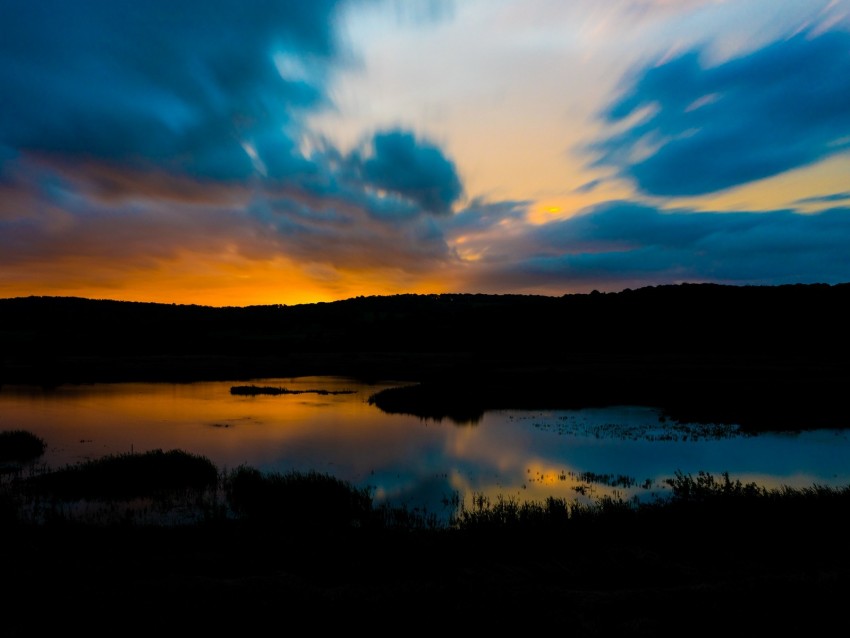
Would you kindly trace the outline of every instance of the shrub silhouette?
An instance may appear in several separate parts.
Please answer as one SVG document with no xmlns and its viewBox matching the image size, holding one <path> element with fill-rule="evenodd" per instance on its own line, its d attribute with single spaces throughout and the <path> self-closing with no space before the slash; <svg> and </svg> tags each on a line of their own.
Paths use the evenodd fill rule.
<svg viewBox="0 0 850 638">
<path fill-rule="evenodd" d="M 35 492 L 50 494 L 59 499 L 128 499 L 158 495 L 168 491 L 191 490 L 202 490 L 216 486 L 218 479 L 218 470 L 212 462 L 204 457 L 179 450 L 164 451 L 154 450 L 146 453 L 113 455 L 73 465 L 28 479 L 26 483 L 28 489 Z"/>
<path fill-rule="evenodd" d="M 0 462 L 4 462 L 15 461 L 20 462 L 32 460 L 42 455 L 46 449 L 46 445 L 45 441 L 36 435 L 24 430 L 10 430 L 0 432 Z"/>
<path fill-rule="evenodd" d="M 226 481 L 229 505 L 237 516 L 248 522 L 258 522 L 295 529 L 328 530 L 364 526 L 372 521 L 374 514 L 371 495 L 368 490 L 355 488 L 347 482 L 328 475 L 312 471 L 305 473 L 294 472 L 263 474 L 257 469 L 241 466 L 234 471 Z"/>
</svg>

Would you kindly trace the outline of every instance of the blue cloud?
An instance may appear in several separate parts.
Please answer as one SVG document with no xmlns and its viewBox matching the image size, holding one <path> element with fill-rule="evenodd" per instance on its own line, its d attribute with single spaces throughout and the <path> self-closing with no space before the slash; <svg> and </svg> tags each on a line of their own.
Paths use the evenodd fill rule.
<svg viewBox="0 0 850 638">
<path fill-rule="evenodd" d="M 0 184 L 1 184 L 8 179 L 5 168 L 6 164 L 10 164 L 17 158 L 17 152 L 12 148 L 1 143 L 0 144 Z"/>
<path fill-rule="evenodd" d="M 21 151 L 36 151 L 92 158 L 137 165 L 152 164 L 174 171 L 219 179 L 238 179 L 254 173 L 255 165 L 242 144 L 262 141 L 266 167 L 277 177 L 298 169 L 299 161 L 281 127 L 292 121 L 299 109 L 316 107 L 326 100 L 321 72 L 296 78 L 284 78 L 275 62 L 275 55 L 288 55 L 295 60 L 330 60 L 336 53 L 333 29 L 334 0 L 301 1 L 251 0 L 240 2 L 170 1 L 158 0 L 130 4 L 111 0 L 41 0 L 36 3 L 8 2 L 0 4 L 0 143 Z"/>
<path fill-rule="evenodd" d="M 343 55 L 336 42 L 335 21 L 340 2 L 329 0 L 164 1 L 158 0 L 132 4 L 109 0 L 45 1 L 37 3 L 0 3 L 0 179 L 10 179 L 14 165 L 27 166 L 27 158 L 37 155 L 66 173 L 74 166 L 82 183 L 87 164 L 97 163 L 144 172 L 157 171 L 201 180 L 237 183 L 256 178 L 273 194 L 284 184 L 313 194 L 315 203 L 326 198 L 367 212 L 373 219 L 392 224 L 413 220 L 423 211 L 446 213 L 462 190 L 454 165 L 438 147 L 399 129 L 376 134 L 364 148 L 346 157 L 330 145 L 305 158 L 299 144 L 305 126 L 302 115 L 327 105 L 327 72 Z M 322 206 L 313 205 L 316 215 L 325 215 Z"/>
<path fill-rule="evenodd" d="M 803 198 L 795 201 L 796 204 L 816 204 L 840 202 L 841 201 L 850 200 L 850 191 L 835 193 L 826 195 Z"/>
<path fill-rule="evenodd" d="M 608 124 L 621 124 L 643 112 L 646 117 L 590 147 L 599 156 L 594 165 L 615 167 L 622 176 L 633 179 L 641 192 L 663 196 L 691 196 L 715 192 L 804 166 L 850 149 L 850 32 L 836 31 L 820 34 L 804 33 L 779 41 L 754 52 L 711 67 L 704 66 L 700 51 L 693 51 L 658 66 L 644 68 L 629 80 L 629 86 L 602 116 Z"/>
<path fill-rule="evenodd" d="M 446 224 L 447 228 L 458 233 L 471 232 L 480 232 L 493 227 L 506 220 L 524 221 L 533 202 L 529 201 L 508 201 L 489 202 L 477 197 L 462 210 L 453 215 Z"/>
<path fill-rule="evenodd" d="M 362 151 L 355 151 L 348 160 L 351 168 L 364 183 L 396 195 L 415 204 L 426 211 L 437 214 L 450 212 L 452 204 L 461 196 L 463 190 L 454 163 L 445 156 L 440 148 L 427 141 L 417 139 L 411 132 L 400 130 L 377 132 L 371 140 L 371 154 L 367 155 Z"/>
<path fill-rule="evenodd" d="M 593 191 L 604 182 L 602 179 L 594 179 L 586 182 L 574 189 L 575 193 L 585 194 Z"/>
<path fill-rule="evenodd" d="M 530 230 L 529 243 L 536 248 L 533 253 L 513 263 L 504 263 L 497 274 L 505 281 L 520 286 L 561 285 L 565 287 L 616 287 L 695 281 L 709 281 L 739 284 L 838 283 L 850 280 L 850 258 L 846 252 L 850 241 L 850 208 L 835 208 L 816 214 L 802 214 L 790 211 L 722 213 L 681 210 L 666 211 L 635 202 L 617 201 L 598 205 L 575 217 L 545 224 Z"/>
</svg>

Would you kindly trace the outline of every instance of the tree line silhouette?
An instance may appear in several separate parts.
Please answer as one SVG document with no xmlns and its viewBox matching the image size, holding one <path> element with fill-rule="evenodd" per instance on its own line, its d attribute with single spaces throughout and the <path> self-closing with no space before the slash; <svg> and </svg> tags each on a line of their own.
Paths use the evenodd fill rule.
<svg viewBox="0 0 850 638">
<path fill-rule="evenodd" d="M 498 407 L 562 407 L 612 403 L 663 404 L 674 417 L 755 420 L 760 414 L 787 429 L 802 421 L 820 426 L 834 423 L 844 415 L 838 399 L 850 378 L 844 364 L 850 351 L 847 325 L 850 285 L 805 284 L 777 286 L 732 286 L 713 284 L 679 284 L 608 293 L 568 294 L 563 296 L 456 294 L 372 296 L 327 303 L 228 307 L 128 302 L 62 297 L 0 299 L 0 383 L 38 383 L 44 385 L 101 381 L 234 379 L 338 373 L 366 379 L 399 379 L 422 383 L 375 400 L 381 408 L 438 417 L 460 414 L 459 420 L 470 420 L 483 409 Z"/>
</svg>

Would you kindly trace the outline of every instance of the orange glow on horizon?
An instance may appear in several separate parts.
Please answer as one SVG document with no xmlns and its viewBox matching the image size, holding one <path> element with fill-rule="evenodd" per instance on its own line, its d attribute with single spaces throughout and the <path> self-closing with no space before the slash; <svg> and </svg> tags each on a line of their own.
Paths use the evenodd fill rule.
<svg viewBox="0 0 850 638">
<path fill-rule="evenodd" d="M 300 265 L 284 258 L 254 261 L 238 256 L 185 255 L 180 258 L 149 268 L 94 268 L 90 260 L 65 259 L 60 263 L 41 266 L 31 270 L 31 277 L 4 282 L 0 279 L 0 298 L 39 296 L 76 297 L 122 301 L 204 305 L 213 307 L 263 305 L 293 305 L 335 301 L 361 296 L 379 296 L 399 294 L 437 294 L 452 291 L 449 282 L 429 273 L 418 277 L 392 270 L 344 270 L 322 265 Z"/>
</svg>

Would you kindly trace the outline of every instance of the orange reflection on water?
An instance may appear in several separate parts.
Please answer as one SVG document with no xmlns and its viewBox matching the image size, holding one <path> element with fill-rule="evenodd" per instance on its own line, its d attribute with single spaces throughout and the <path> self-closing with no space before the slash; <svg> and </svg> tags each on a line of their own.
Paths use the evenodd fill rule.
<svg viewBox="0 0 850 638">
<path fill-rule="evenodd" d="M 205 456 L 224 471 L 244 464 L 265 471 L 319 471 L 370 489 L 377 501 L 443 508 L 459 499 L 469 508 L 477 494 L 493 504 L 501 497 L 519 501 L 543 502 L 550 497 L 589 502 L 602 496 L 651 498 L 657 493 L 670 493 L 663 481 L 678 471 L 731 472 L 733 480 L 755 480 L 762 485 L 843 484 L 850 479 L 850 432 L 815 432 L 792 436 L 726 437 L 703 440 L 658 436 L 664 426 L 653 409 L 629 407 L 556 411 L 490 411 L 474 426 L 385 413 L 367 402 L 372 393 L 399 383 L 366 384 L 349 379 L 329 377 L 292 378 L 174 384 L 134 383 L 64 386 L 51 390 L 6 385 L 0 388 L 0 430 L 26 429 L 44 438 L 48 446 L 42 462 L 54 467 L 111 454 L 177 449 Z M 233 385 L 253 385 L 285 388 L 297 393 L 248 396 L 231 394 Z"/>
<path fill-rule="evenodd" d="M 338 464 L 340 454 L 356 452 L 352 470 L 366 471 L 371 464 L 384 461 L 389 449 L 394 454 L 394 440 L 415 438 L 415 431 L 397 427 L 398 418 L 388 418 L 367 403 L 369 395 L 382 388 L 342 379 L 305 377 L 296 379 L 267 379 L 255 384 L 303 392 L 299 394 L 245 396 L 231 395 L 230 387 L 247 382 L 209 382 L 182 384 L 135 383 L 62 386 L 54 390 L 5 386 L 2 390 L 1 429 L 30 429 L 49 443 L 44 460 L 48 465 L 60 465 L 107 455 L 162 449 L 181 449 L 206 456 L 221 468 L 232 468 L 242 464 L 257 466 L 276 464 L 285 470 L 286 460 L 301 470 L 309 462 L 321 466 Z"/>
</svg>

